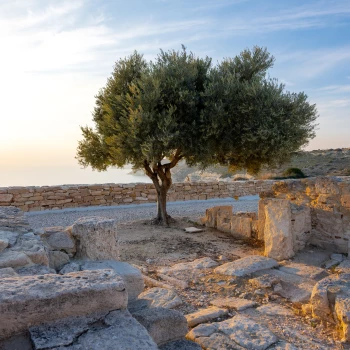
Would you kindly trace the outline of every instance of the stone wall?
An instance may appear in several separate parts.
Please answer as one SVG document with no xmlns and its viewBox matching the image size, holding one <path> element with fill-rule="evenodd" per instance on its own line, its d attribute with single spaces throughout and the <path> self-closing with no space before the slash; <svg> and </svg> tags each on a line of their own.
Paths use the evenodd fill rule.
<svg viewBox="0 0 350 350">
<path fill-rule="evenodd" d="M 293 211 L 297 212 L 297 208 L 310 207 L 311 223 L 311 233 L 307 240 L 307 244 L 313 244 L 319 247 L 336 252 L 345 253 L 349 253 L 350 229 L 350 177 L 336 178 L 324 177 L 297 180 L 291 180 L 275 183 L 272 187 L 272 191 L 271 195 L 276 198 L 289 200 L 292 204 Z M 297 214 L 293 224 L 296 225 Z M 301 235 L 298 240 L 302 241 Z"/>
<path fill-rule="evenodd" d="M 37 211 L 51 209 L 59 209 L 90 206 L 98 206 L 102 205 L 109 206 L 127 204 L 135 204 L 156 202 L 157 196 L 153 184 L 137 183 L 132 184 L 106 184 L 84 185 L 45 186 L 39 187 L 0 187 L 0 206 L 14 206 L 24 211 Z M 238 197 L 248 195 L 254 195 L 262 192 L 271 191 L 274 181 L 238 181 L 229 183 L 225 182 L 206 182 L 184 183 L 175 183 L 169 191 L 168 196 L 168 201 L 197 200 L 204 200 L 214 198 Z"/>
</svg>

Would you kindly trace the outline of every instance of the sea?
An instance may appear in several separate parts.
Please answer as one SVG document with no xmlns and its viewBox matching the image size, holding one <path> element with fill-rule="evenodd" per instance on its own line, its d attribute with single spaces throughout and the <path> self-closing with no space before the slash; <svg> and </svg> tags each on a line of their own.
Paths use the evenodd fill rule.
<svg viewBox="0 0 350 350">
<path fill-rule="evenodd" d="M 152 181 L 146 176 L 141 174 L 139 175 L 132 174 L 132 170 L 128 168 L 123 169 L 111 168 L 104 172 L 93 171 L 91 168 L 81 168 L 78 166 L 22 166 L 0 166 L 0 187 L 17 186 L 50 186 L 57 185 L 80 184 L 92 184 L 115 183 L 149 183 Z"/>
</svg>

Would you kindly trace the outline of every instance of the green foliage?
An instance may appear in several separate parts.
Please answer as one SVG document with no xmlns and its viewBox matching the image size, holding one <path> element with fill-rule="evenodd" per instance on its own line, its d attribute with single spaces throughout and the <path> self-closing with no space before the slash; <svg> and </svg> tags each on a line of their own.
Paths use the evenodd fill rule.
<svg viewBox="0 0 350 350">
<path fill-rule="evenodd" d="M 274 165 L 288 160 L 293 152 L 297 151 L 315 136 L 314 132 L 317 113 L 315 106 L 308 103 L 305 93 L 289 93 L 277 80 L 268 78 L 265 73 L 273 66 L 274 58 L 263 48 L 255 47 L 251 50 L 246 49 L 239 56 L 225 59 L 216 66 L 212 66 L 210 57 L 199 58 L 183 49 L 179 51 L 161 51 L 154 62 L 148 62 L 137 52 L 115 64 L 114 70 L 106 85 L 96 96 L 96 106 L 93 113 L 94 128 L 82 127 L 83 138 L 78 144 L 77 159 L 84 167 L 89 165 L 98 170 L 105 170 L 110 166 L 122 167 L 127 164 L 132 164 L 134 169 L 144 169 L 154 182 L 158 178 L 160 184 L 170 177 L 169 171 L 180 159 L 184 159 L 190 165 L 199 165 L 202 169 L 213 164 L 229 165 L 231 170 L 244 168 L 253 173 L 257 173 L 263 164 Z M 173 162 L 168 166 L 162 166 L 160 162 L 166 156 Z"/>
<path fill-rule="evenodd" d="M 283 176 L 285 177 L 292 178 L 304 178 L 306 177 L 302 170 L 298 168 L 288 168 L 283 172 Z"/>
</svg>

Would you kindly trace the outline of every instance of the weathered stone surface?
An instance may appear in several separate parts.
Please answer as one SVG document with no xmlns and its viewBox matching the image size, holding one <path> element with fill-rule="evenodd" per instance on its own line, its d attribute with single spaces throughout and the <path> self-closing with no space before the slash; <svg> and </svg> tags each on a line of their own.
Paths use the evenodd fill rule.
<svg viewBox="0 0 350 350">
<path fill-rule="evenodd" d="M 144 309 L 132 314 L 136 319 L 139 322 L 145 327 L 150 335 L 157 344 L 157 345 L 161 345 L 166 343 L 172 341 L 178 340 L 184 338 L 188 330 L 187 322 L 186 319 L 181 312 L 173 310 L 161 308 L 154 308 L 150 309 Z"/>
<path fill-rule="evenodd" d="M 253 321 L 246 317 L 239 315 L 225 321 L 208 324 L 203 324 L 196 327 L 189 332 L 186 337 L 189 339 L 197 342 L 205 348 L 216 350 L 227 349 L 237 349 L 241 350 L 245 349 L 258 350 L 264 350 L 277 341 L 276 337 L 273 333 L 263 326 Z"/>
<path fill-rule="evenodd" d="M 215 206 L 217 207 L 210 208 L 206 210 L 206 226 L 212 228 L 216 228 L 217 226 L 217 215 L 219 211 L 222 211 L 228 213 L 232 213 L 232 206 Z"/>
<path fill-rule="evenodd" d="M 217 213 L 217 225 L 216 227 L 218 231 L 229 233 L 231 232 L 231 222 L 232 212 L 232 208 L 229 210 L 219 210 Z"/>
<path fill-rule="evenodd" d="M 265 205 L 265 223 L 264 232 L 265 252 L 265 256 L 278 260 L 278 261 L 288 259 L 294 256 L 293 243 L 291 215 L 291 206 L 289 200 L 273 199 L 269 199 Z"/>
<path fill-rule="evenodd" d="M 350 333 L 349 329 L 350 319 L 350 274 L 343 274 L 339 275 L 332 275 L 318 282 L 313 289 L 310 301 L 313 316 L 326 321 L 331 322 L 335 321 L 339 323 L 344 340 L 350 341 Z"/>
<path fill-rule="evenodd" d="M 211 268 L 219 265 L 218 264 L 218 263 L 211 259 L 207 257 L 197 259 L 191 262 L 181 263 L 176 264 L 171 267 L 166 267 L 160 268 L 157 270 L 161 273 L 165 273 L 183 271 L 194 269 L 202 269 Z"/>
<path fill-rule="evenodd" d="M 251 238 L 252 234 L 252 218 L 241 215 L 232 215 L 231 220 L 231 235 L 238 238 Z"/>
<path fill-rule="evenodd" d="M 231 298 L 222 298 L 216 299 L 211 301 L 210 304 L 221 308 L 226 308 L 233 309 L 238 311 L 242 311 L 248 308 L 254 307 L 256 304 L 256 302 L 249 300 L 241 298 L 229 297 Z"/>
<path fill-rule="evenodd" d="M 80 264 L 74 262 L 70 262 L 62 267 L 62 269 L 58 272 L 61 274 L 65 274 L 73 272 L 77 272 L 81 270 L 80 265 Z"/>
<path fill-rule="evenodd" d="M 264 350 L 277 341 L 276 337 L 270 330 L 246 317 L 240 315 L 236 315 L 235 317 L 219 323 L 218 328 L 219 330 L 229 336 L 233 340 L 244 348 L 258 350 Z"/>
<path fill-rule="evenodd" d="M 284 341 L 279 341 L 278 343 L 269 348 L 269 350 L 298 350 L 298 348 L 297 348 L 293 345 Z"/>
<path fill-rule="evenodd" d="M 198 344 L 194 342 L 187 340 L 184 339 L 180 340 L 169 342 L 159 347 L 159 350 L 202 350 L 202 347 Z"/>
<path fill-rule="evenodd" d="M 49 262 L 48 256 L 48 252 L 42 241 L 41 241 L 39 236 L 35 235 L 31 232 L 25 233 L 20 236 L 17 241 L 16 245 L 11 248 L 13 251 L 22 252 L 26 254 L 34 264 L 39 264 L 48 266 Z"/>
<path fill-rule="evenodd" d="M 227 263 L 215 268 L 214 272 L 220 274 L 232 276 L 242 277 L 250 274 L 257 271 L 262 270 L 273 268 L 278 266 L 278 262 L 273 259 L 261 256 L 252 255 L 247 257 L 236 260 L 232 262 Z"/>
<path fill-rule="evenodd" d="M 311 223 L 311 212 L 310 207 L 306 206 L 302 206 L 291 204 L 291 211 L 292 216 L 291 220 L 292 228 L 293 246 L 293 249 L 295 253 L 305 248 L 306 245 L 309 241 L 311 237 L 311 232 L 312 228 Z"/>
<path fill-rule="evenodd" d="M 49 267 L 57 271 L 59 271 L 62 267 L 68 263 L 69 263 L 69 258 L 68 254 L 67 254 L 62 251 L 50 251 L 48 252 L 49 260 Z"/>
<path fill-rule="evenodd" d="M 112 269 L 116 273 L 121 276 L 125 283 L 126 289 L 128 293 L 128 300 L 131 301 L 135 300 L 139 294 L 143 292 L 144 288 L 144 282 L 143 277 L 141 273 L 138 269 L 127 263 L 113 260 L 105 260 L 103 261 L 86 261 L 81 263 L 80 268 L 82 270 Z"/>
<path fill-rule="evenodd" d="M 20 276 L 30 276 L 37 275 L 54 274 L 57 272 L 56 271 L 46 266 L 42 265 L 29 265 L 31 266 L 27 266 L 16 269 L 17 274 Z"/>
<path fill-rule="evenodd" d="M 11 247 L 15 245 L 18 237 L 19 235 L 19 233 L 11 231 L 0 231 L 0 240 L 5 240 L 8 242 L 8 246 Z"/>
<path fill-rule="evenodd" d="M 77 273 L 73 273 L 61 276 L 52 274 L 39 276 L 29 276 L 18 278 L 2 278 L 0 286 L 0 313 L 2 316 L 0 319 L 0 333 L 2 337 L 7 337 L 25 330 L 29 327 L 40 324 L 71 316 L 80 316 L 99 311 L 107 311 L 115 309 L 125 309 L 127 304 L 127 296 L 124 281 L 111 270 L 103 270 L 99 271 L 84 271 Z M 55 305 L 54 313 L 52 309 L 52 305 Z M 17 315 L 21 315 L 20 319 Z"/>
<path fill-rule="evenodd" d="M 28 220 L 24 217 L 24 213 L 19 209 L 13 206 L 9 206 L 1 207 L 0 205 L 0 232 L 3 231 L 8 231 L 21 232 L 21 233 L 30 231 Z"/>
<path fill-rule="evenodd" d="M 152 288 L 145 291 L 139 295 L 139 299 L 143 299 L 151 301 L 150 302 L 150 307 L 161 307 L 169 309 L 174 308 L 182 304 L 182 301 L 178 295 L 172 290 L 170 290 L 162 288 L 159 288 L 155 287 L 157 288 Z"/>
<path fill-rule="evenodd" d="M 6 248 L 8 247 L 9 243 L 7 239 L 0 239 L 0 253 Z"/>
<path fill-rule="evenodd" d="M 0 349 L 3 350 L 33 350 L 33 348 L 31 340 L 28 334 L 20 334 L 7 339 L 3 340 L 0 339 Z"/>
<path fill-rule="evenodd" d="M 69 254 L 74 254 L 76 250 L 75 246 L 75 242 L 69 229 L 62 227 L 48 227 L 43 229 L 40 233 L 41 239 L 48 245 L 51 250 L 63 250 Z"/>
<path fill-rule="evenodd" d="M 312 266 L 304 264 L 292 262 L 289 262 L 283 266 L 280 266 L 279 270 L 284 272 L 315 280 L 319 280 L 327 276 L 328 274 L 324 269 L 314 266 Z"/>
<path fill-rule="evenodd" d="M 24 266 L 32 263 L 28 256 L 25 254 L 21 252 L 14 251 L 7 249 L 0 253 L 0 268 L 12 267 L 14 268 Z"/>
<path fill-rule="evenodd" d="M 0 268 L 0 278 L 2 278 L 14 276 L 18 276 L 18 275 L 14 269 L 10 267 L 6 267 L 8 268 Z"/>
<path fill-rule="evenodd" d="M 13 197 L 13 195 L 11 194 L 0 194 L 0 202 L 9 203 L 12 201 Z"/>
<path fill-rule="evenodd" d="M 218 333 L 214 333 L 208 337 L 203 337 L 197 338 L 196 342 L 201 345 L 204 349 L 217 350 L 222 350 L 226 349 L 235 350 L 242 350 L 247 349 L 242 347 L 228 337 L 222 334 Z"/>
<path fill-rule="evenodd" d="M 270 288 L 280 282 L 280 278 L 276 277 L 278 276 L 270 275 L 266 274 L 259 277 L 254 278 L 249 280 L 249 282 L 253 287 L 258 288 Z"/>
<path fill-rule="evenodd" d="M 228 310 L 223 308 L 219 308 L 214 306 L 206 309 L 203 309 L 193 313 L 185 315 L 189 327 L 193 327 L 199 324 L 208 322 L 225 315 L 228 313 Z"/>
<path fill-rule="evenodd" d="M 293 316 L 294 314 L 291 310 L 284 307 L 278 304 L 274 304 L 271 303 L 264 305 L 257 308 L 256 310 L 263 314 L 270 316 Z"/>
<path fill-rule="evenodd" d="M 72 235 L 77 240 L 76 253 L 76 258 L 84 258 L 94 260 L 118 260 L 119 256 L 117 234 L 117 225 L 116 220 L 97 217 L 88 217 L 86 218 L 82 218 L 75 222 L 72 227 Z"/>
<path fill-rule="evenodd" d="M 107 314 L 96 314 L 86 317 L 78 317 L 70 318 L 31 328 L 30 332 L 34 345 L 37 350 L 52 348 L 79 350 L 91 349 L 112 350 L 125 350 L 134 349 L 157 350 L 157 346 L 147 332 L 145 328 L 134 319 L 127 310 L 113 311 Z"/>
<path fill-rule="evenodd" d="M 346 259 L 348 260 L 345 260 L 339 264 L 337 268 L 337 272 L 343 274 L 350 274 L 350 259 Z"/>
</svg>

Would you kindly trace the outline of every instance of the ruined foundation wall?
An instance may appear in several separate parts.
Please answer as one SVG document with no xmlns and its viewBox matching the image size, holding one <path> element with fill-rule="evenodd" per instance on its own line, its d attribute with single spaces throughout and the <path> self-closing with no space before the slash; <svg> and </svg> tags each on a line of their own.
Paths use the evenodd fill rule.
<svg viewBox="0 0 350 350">
<path fill-rule="evenodd" d="M 0 187 L 0 206 L 14 206 L 24 211 L 37 211 L 51 209 L 59 209 L 90 206 L 99 206 L 101 205 L 110 206 L 126 204 L 135 204 L 156 202 L 157 196 L 153 184 L 137 183 L 132 184 L 111 184 L 77 185 L 49 186 L 35 187 Z M 216 198 L 237 197 L 249 195 L 254 195 L 271 190 L 274 181 L 258 181 L 214 182 L 174 183 L 168 193 L 168 201 L 201 200 Z"/>
<path fill-rule="evenodd" d="M 296 210 L 291 209 L 296 212 L 294 225 L 298 226 L 298 222 L 297 208 L 305 206 L 310 208 L 311 220 L 311 236 L 307 237 L 308 244 L 313 244 L 317 246 L 334 252 L 349 253 L 350 227 L 350 177 L 336 178 L 324 177 L 299 180 L 289 180 L 275 183 L 272 187 L 272 192 L 270 195 L 275 198 L 290 200 Z M 307 238 L 299 236 L 298 239 L 302 241 Z"/>
</svg>

